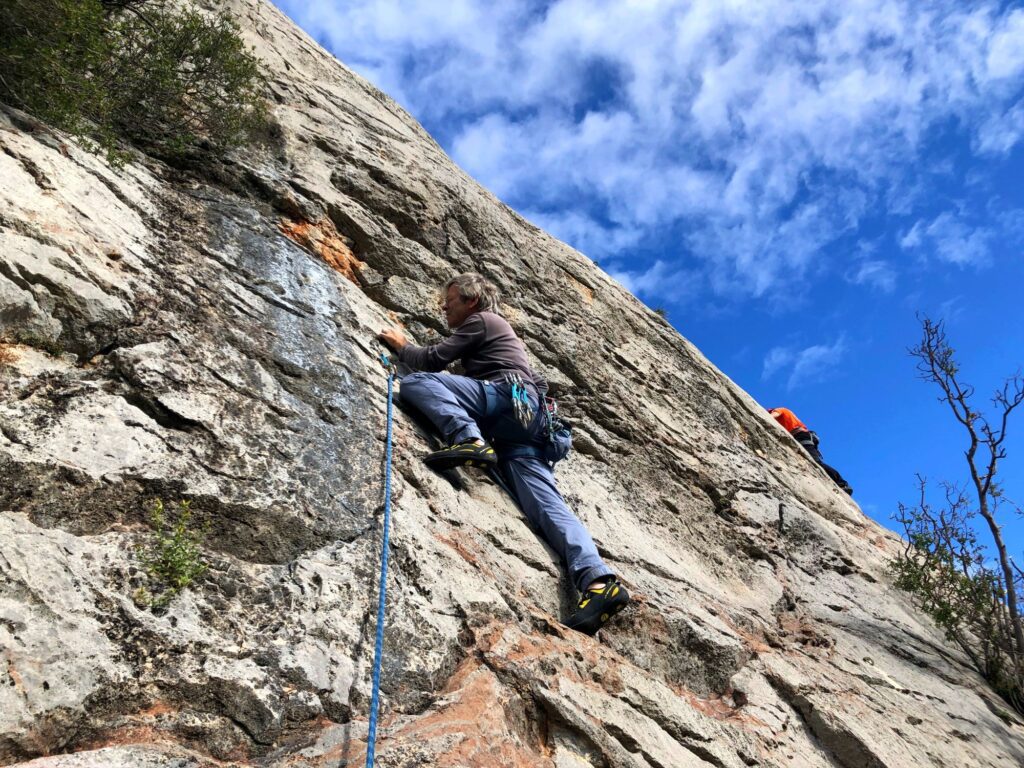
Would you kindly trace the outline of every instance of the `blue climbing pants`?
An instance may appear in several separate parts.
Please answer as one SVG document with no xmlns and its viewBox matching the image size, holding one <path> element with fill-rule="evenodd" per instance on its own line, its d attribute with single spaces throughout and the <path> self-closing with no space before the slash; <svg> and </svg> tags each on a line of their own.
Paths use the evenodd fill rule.
<svg viewBox="0 0 1024 768">
<path fill-rule="evenodd" d="M 449 445 L 484 438 L 495 444 L 501 470 L 514 493 L 518 504 L 532 525 L 561 557 L 578 591 L 582 592 L 594 581 L 614 574 L 600 558 L 591 536 L 577 516 L 569 509 L 557 488 L 552 470 L 542 459 L 530 457 L 501 458 L 501 446 L 541 446 L 546 438 L 542 419 L 538 418 L 525 429 L 515 417 L 512 407 L 509 384 L 485 382 L 462 376 L 439 373 L 413 373 L 403 377 L 401 384 L 401 399 L 403 403 L 414 406 L 431 422 Z M 530 399 L 536 413 L 538 406 L 538 397 L 531 390 Z"/>
</svg>

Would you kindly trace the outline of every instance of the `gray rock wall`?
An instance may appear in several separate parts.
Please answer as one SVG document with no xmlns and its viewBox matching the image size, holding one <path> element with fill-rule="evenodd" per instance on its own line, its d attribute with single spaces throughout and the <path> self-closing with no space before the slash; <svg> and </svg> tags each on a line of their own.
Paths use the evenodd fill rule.
<svg viewBox="0 0 1024 768">
<path fill-rule="evenodd" d="M 364 764 L 380 540 L 386 380 L 371 338 L 397 320 L 421 343 L 443 331 L 435 287 L 459 271 L 483 271 L 503 288 L 506 312 L 577 426 L 577 452 L 557 469 L 560 486 L 636 599 L 596 640 L 561 627 L 574 599 L 557 560 L 498 488 L 470 470 L 442 478 L 421 465 L 432 439 L 409 415 L 397 410 L 392 546 L 378 763 L 382 766 L 844 766 L 1010 766 L 1024 764 L 1023 726 L 971 671 L 964 658 L 891 585 L 884 566 L 898 539 L 866 518 L 753 402 L 676 332 L 579 254 L 523 220 L 462 173 L 407 113 L 322 51 L 269 3 L 235 0 L 246 34 L 271 71 L 276 129 L 269 141 L 229 159 L 178 170 L 144 159 L 117 170 L 19 112 L 0 107 L 0 332 L 6 339 L 0 385 L 0 763 L 38 767 L 259 765 L 303 767 Z M 136 590 L 147 583 L 137 550 L 150 542 L 149 504 L 186 498 L 205 525 L 206 574 L 162 611 L 147 608 Z"/>
</svg>

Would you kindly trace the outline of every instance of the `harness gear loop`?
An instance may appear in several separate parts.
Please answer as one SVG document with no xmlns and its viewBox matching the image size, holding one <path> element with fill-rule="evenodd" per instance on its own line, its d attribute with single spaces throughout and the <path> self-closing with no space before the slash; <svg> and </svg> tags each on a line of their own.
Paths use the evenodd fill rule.
<svg viewBox="0 0 1024 768">
<path fill-rule="evenodd" d="M 380 678 L 382 663 L 389 539 L 391 488 L 393 402 L 394 381 L 397 375 L 397 369 L 386 352 L 381 352 L 379 361 L 388 372 L 386 443 L 385 458 L 384 511 L 380 578 L 372 686 L 367 743 L 366 768 L 373 768 L 375 756 L 375 744 L 379 703 Z"/>
<path fill-rule="evenodd" d="M 505 381 L 511 386 L 511 397 L 515 416 L 524 428 L 529 428 L 534 417 L 534 413 L 524 381 L 520 374 L 511 372 L 504 375 Z"/>
</svg>

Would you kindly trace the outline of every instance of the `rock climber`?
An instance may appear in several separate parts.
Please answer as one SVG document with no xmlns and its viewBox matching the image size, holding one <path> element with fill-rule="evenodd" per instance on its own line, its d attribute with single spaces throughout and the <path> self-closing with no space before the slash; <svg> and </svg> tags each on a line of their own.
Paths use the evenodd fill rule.
<svg viewBox="0 0 1024 768">
<path fill-rule="evenodd" d="M 499 311 L 498 287 L 481 275 L 469 272 L 450 279 L 444 287 L 442 311 L 452 334 L 436 345 L 422 346 L 411 345 L 398 327 L 382 331 L 377 338 L 397 353 L 398 360 L 416 372 L 402 377 L 400 394 L 402 402 L 416 407 L 436 428 L 448 446 L 425 457 L 424 461 L 435 470 L 460 466 L 499 467 L 523 512 L 551 547 L 560 555 L 580 596 L 577 609 L 565 624 L 571 628 L 592 635 L 629 602 L 628 592 L 602 560 L 587 529 L 565 503 L 555 483 L 552 467 L 542 457 L 548 434 L 542 411 L 547 385 L 530 367 L 524 345 Z M 460 359 L 465 375 L 442 373 L 453 361 Z"/>
<path fill-rule="evenodd" d="M 782 427 L 788 431 L 807 452 L 824 470 L 840 489 L 851 495 L 854 493 L 852 488 L 836 469 L 825 463 L 818 447 L 819 439 L 816 433 L 808 429 L 806 425 L 798 419 L 792 411 L 786 408 L 767 408 L 770 413 Z"/>
</svg>

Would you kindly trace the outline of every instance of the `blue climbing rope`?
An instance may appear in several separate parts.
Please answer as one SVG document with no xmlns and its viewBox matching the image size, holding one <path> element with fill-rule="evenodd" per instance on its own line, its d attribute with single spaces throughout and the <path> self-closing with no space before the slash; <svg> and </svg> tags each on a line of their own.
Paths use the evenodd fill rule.
<svg viewBox="0 0 1024 768">
<path fill-rule="evenodd" d="M 378 609 L 377 618 L 372 691 L 368 730 L 366 768 L 373 768 L 375 756 L 375 746 L 379 700 L 380 677 L 382 664 L 389 538 L 390 516 L 392 439 L 393 385 L 397 372 L 394 365 L 386 353 L 381 353 L 380 361 L 388 371 L 387 414 L 385 465 L 383 540 L 382 546 Z"/>
</svg>

